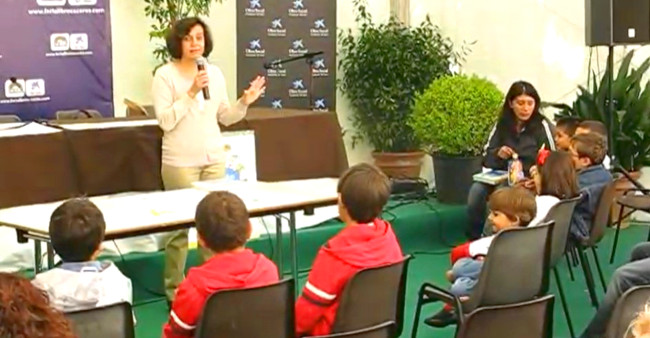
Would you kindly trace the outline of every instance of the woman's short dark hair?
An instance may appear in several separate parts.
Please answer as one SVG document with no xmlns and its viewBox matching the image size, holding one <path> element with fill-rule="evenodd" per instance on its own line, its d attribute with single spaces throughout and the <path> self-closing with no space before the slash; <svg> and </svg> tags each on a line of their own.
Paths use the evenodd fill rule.
<svg viewBox="0 0 650 338">
<path fill-rule="evenodd" d="M 543 118 L 539 110 L 541 102 L 540 96 L 534 86 L 528 82 L 524 81 L 518 81 L 513 83 L 507 92 L 503 106 L 499 124 L 506 128 L 511 129 L 516 125 L 516 116 L 511 106 L 512 101 L 519 96 L 524 95 L 532 97 L 535 102 L 535 107 L 530 118 L 526 123 Z"/>
<path fill-rule="evenodd" d="M 56 252 L 64 262 L 82 262 L 90 260 L 100 245 L 104 238 L 105 230 L 105 221 L 102 213 L 97 206 L 87 199 L 83 198 L 74 198 L 65 202 L 55 209 L 50 218 L 49 233 L 53 247 Z"/>
<path fill-rule="evenodd" d="M 389 179 L 380 169 L 373 165 L 366 163 L 362 163 L 351 167 L 343 173 L 339 180 L 337 190 L 341 197 L 341 201 L 347 210 L 349 215 L 355 222 L 362 223 L 370 222 L 379 216 L 388 200 L 391 192 L 391 185 Z"/>
<path fill-rule="evenodd" d="M 213 48 L 213 43 L 210 31 L 208 27 L 204 21 L 197 17 L 189 17 L 176 21 L 166 36 L 166 42 L 167 48 L 172 58 L 177 59 L 181 59 L 183 54 L 182 46 L 182 42 L 185 36 L 187 36 L 196 25 L 200 25 L 203 29 L 204 33 L 204 51 L 203 56 L 206 57 L 210 54 Z"/>
<path fill-rule="evenodd" d="M 546 159 L 544 163 L 539 170 L 541 177 L 541 188 L 540 195 L 551 195 L 561 199 L 565 199 L 572 198 L 578 195 L 579 189 L 576 171 L 571 156 L 568 152 L 560 151 L 553 151 Z"/>
</svg>

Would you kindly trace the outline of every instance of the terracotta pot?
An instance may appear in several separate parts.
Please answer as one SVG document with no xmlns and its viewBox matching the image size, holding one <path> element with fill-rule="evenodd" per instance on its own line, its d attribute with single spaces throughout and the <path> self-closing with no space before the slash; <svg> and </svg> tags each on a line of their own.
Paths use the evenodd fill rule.
<svg viewBox="0 0 650 338">
<path fill-rule="evenodd" d="M 422 163 L 422 159 L 425 154 L 424 152 L 387 153 L 373 152 L 372 155 L 377 166 L 390 177 L 395 178 L 415 178 L 419 177 Z"/>
<path fill-rule="evenodd" d="M 622 196 L 625 191 L 635 187 L 624 175 L 615 180 L 615 192 L 614 197 L 616 198 Z M 611 210 L 611 218 L 612 224 L 616 221 L 619 215 L 620 207 L 617 203 L 613 203 Z M 641 171 L 630 172 L 630 176 L 637 181 L 641 176 Z M 621 221 L 621 228 L 625 228 L 629 226 L 629 216 Z M 624 214 L 630 211 L 627 207 L 624 210 Z"/>
</svg>

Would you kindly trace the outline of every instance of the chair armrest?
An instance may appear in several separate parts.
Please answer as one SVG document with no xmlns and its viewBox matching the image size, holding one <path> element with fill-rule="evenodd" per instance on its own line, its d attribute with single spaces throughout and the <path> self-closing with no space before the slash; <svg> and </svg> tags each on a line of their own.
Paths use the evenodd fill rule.
<svg viewBox="0 0 650 338">
<path fill-rule="evenodd" d="M 640 192 L 644 194 L 645 195 L 649 195 L 650 193 L 650 189 L 649 189 L 632 188 L 624 190 L 623 195 L 628 195 L 628 193 L 633 192 Z"/>
<path fill-rule="evenodd" d="M 442 301 L 453 306 L 458 318 L 460 324 L 463 319 L 463 311 L 460 299 L 456 296 L 452 294 L 448 291 L 432 284 L 428 283 L 424 283 L 421 287 L 420 291 L 423 296 L 428 297 L 425 299 L 425 303 L 435 302 L 438 301 Z"/>
</svg>

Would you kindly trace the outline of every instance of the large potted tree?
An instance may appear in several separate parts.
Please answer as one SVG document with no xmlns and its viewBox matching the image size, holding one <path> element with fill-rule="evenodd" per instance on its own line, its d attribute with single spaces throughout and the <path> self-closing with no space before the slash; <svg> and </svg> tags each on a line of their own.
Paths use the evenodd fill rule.
<svg viewBox="0 0 650 338">
<path fill-rule="evenodd" d="M 644 74 L 650 67 L 650 58 L 646 59 L 637 69 L 631 68 L 634 51 L 630 51 L 622 60 L 611 85 L 614 113 L 611 117 L 608 112 L 609 82 L 610 74 L 613 70 L 608 67 L 600 79 L 592 72 L 588 89 L 579 85 L 577 97 L 571 105 L 561 104 L 546 104 L 559 110 L 557 117 L 571 116 L 586 120 L 597 120 L 603 122 L 611 134 L 613 143 L 609 145 L 611 155 L 615 163 L 630 173 L 637 180 L 640 176 L 642 167 L 650 165 L 650 82 L 643 79 Z M 633 186 L 624 175 L 616 179 L 616 189 L 619 194 Z M 614 210 L 613 215 L 618 215 L 618 211 Z"/>
<path fill-rule="evenodd" d="M 417 139 L 432 156 L 436 188 L 439 200 L 444 203 L 457 204 L 465 204 L 473 180 L 472 175 L 481 171 L 483 148 L 491 129 L 497 120 L 504 96 L 495 84 L 486 79 L 475 76 L 457 75 L 443 77 L 433 81 L 429 87 L 415 98 L 414 111 L 409 121 Z"/>
<path fill-rule="evenodd" d="M 392 17 L 387 23 L 374 23 L 362 0 L 354 0 L 357 12 L 356 22 L 359 31 L 345 30 L 339 32 L 340 56 L 338 65 L 342 75 L 337 84 L 344 96 L 349 99 L 353 110 L 351 117 L 353 146 L 360 140 L 366 141 L 374 148 L 373 155 L 376 164 L 391 177 L 419 177 L 423 153 L 411 127 L 406 122 L 411 114 L 415 95 L 426 88 L 435 78 L 453 73 L 452 68 L 460 62 L 465 52 L 464 48 L 458 53 L 450 40 L 442 35 L 438 27 L 432 24 L 428 17 L 420 26 L 412 27 L 404 24 Z"/>
</svg>

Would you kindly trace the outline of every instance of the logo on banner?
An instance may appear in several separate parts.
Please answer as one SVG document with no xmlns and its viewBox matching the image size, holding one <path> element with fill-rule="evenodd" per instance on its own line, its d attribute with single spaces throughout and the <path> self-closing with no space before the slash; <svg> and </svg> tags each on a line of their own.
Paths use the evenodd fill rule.
<svg viewBox="0 0 650 338">
<path fill-rule="evenodd" d="M 265 10 L 262 6 L 261 4 L 261 0 L 248 0 L 249 4 L 247 8 L 245 8 L 245 16 L 264 16 L 265 14 Z"/>
<path fill-rule="evenodd" d="M 283 109 L 282 100 L 278 98 L 273 100 L 272 99 L 271 106 L 272 104 L 272 109 Z"/>
<path fill-rule="evenodd" d="M 265 55 L 265 49 L 262 48 L 260 39 L 254 39 L 249 42 L 249 46 L 245 49 L 245 53 L 246 57 L 264 57 Z"/>
<path fill-rule="evenodd" d="M 66 4 L 66 0 L 37 0 L 37 4 L 40 6 L 63 6 Z"/>
<path fill-rule="evenodd" d="M 303 3 L 303 0 L 293 0 L 292 5 L 292 6 L 288 11 L 288 15 L 292 17 L 305 17 L 308 15 L 308 11 L 305 7 Z"/>
<path fill-rule="evenodd" d="M 70 49 L 73 50 L 79 51 L 80 50 L 87 50 L 88 48 L 88 35 L 84 33 L 81 33 L 77 34 L 70 34 Z"/>
<path fill-rule="evenodd" d="M 329 70 L 326 66 L 324 58 L 318 58 L 313 61 L 312 66 L 312 76 L 315 77 L 325 77 L 329 76 Z"/>
<path fill-rule="evenodd" d="M 301 56 L 309 51 L 305 47 L 302 39 L 297 39 L 292 41 L 291 46 L 289 50 L 289 56 L 292 57 Z"/>
<path fill-rule="evenodd" d="M 283 26 L 281 18 L 276 18 L 271 21 L 271 24 L 269 28 L 267 28 L 267 35 L 270 37 L 286 37 L 287 30 Z"/>
<path fill-rule="evenodd" d="M 72 6 L 92 6 L 97 4 L 97 0 L 69 0 L 68 3 Z"/>
<path fill-rule="evenodd" d="M 67 33 L 55 33 L 50 35 L 50 49 L 53 51 L 67 51 L 70 47 L 70 35 Z"/>
<path fill-rule="evenodd" d="M 282 64 L 278 64 L 272 68 L 267 69 L 267 76 L 270 77 L 286 77 L 287 73 L 287 71 Z M 272 62 L 277 62 L 281 59 L 277 59 Z"/>
<path fill-rule="evenodd" d="M 26 94 L 28 97 L 43 96 L 45 95 L 45 83 L 43 79 L 28 79 L 25 84 L 26 90 Z"/>
<path fill-rule="evenodd" d="M 310 36 L 313 37 L 328 37 L 329 35 L 329 29 L 326 27 L 325 20 L 321 18 L 316 20 L 315 19 L 313 26 L 310 30 Z"/>
<path fill-rule="evenodd" d="M 25 96 L 25 80 L 21 79 L 11 78 L 6 81 L 4 86 L 5 90 L 5 97 L 10 98 L 20 98 Z"/>
<path fill-rule="evenodd" d="M 295 98 L 306 97 L 307 97 L 308 92 L 304 84 L 303 79 L 295 79 L 292 83 L 290 88 L 289 91 L 289 97 Z"/>
<path fill-rule="evenodd" d="M 328 110 L 326 100 L 325 98 L 316 98 L 313 103 L 313 111 L 327 112 Z"/>
</svg>

